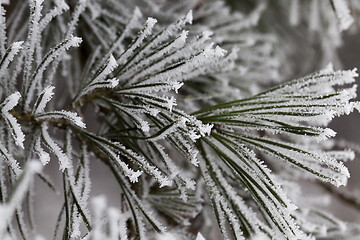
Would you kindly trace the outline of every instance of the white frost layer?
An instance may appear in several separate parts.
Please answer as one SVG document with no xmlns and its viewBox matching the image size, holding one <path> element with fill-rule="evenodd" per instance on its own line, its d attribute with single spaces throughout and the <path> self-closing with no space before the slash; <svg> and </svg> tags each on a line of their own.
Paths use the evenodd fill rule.
<svg viewBox="0 0 360 240">
<path fill-rule="evenodd" d="M 43 124 L 42 127 L 42 135 L 46 145 L 57 157 L 59 161 L 60 169 L 62 171 L 70 167 L 70 161 L 66 154 L 63 151 L 55 142 L 50 136 L 48 132 L 48 128 L 47 124 Z"/>
<path fill-rule="evenodd" d="M 41 114 L 37 114 L 35 117 L 36 120 L 53 119 L 62 118 L 68 120 L 74 124 L 75 125 L 81 128 L 86 128 L 86 126 L 81 117 L 76 114 L 78 113 L 74 112 L 72 112 L 63 110 L 61 111 L 56 111 L 48 112 Z"/>
<path fill-rule="evenodd" d="M 49 86 L 45 88 L 41 94 L 36 104 L 35 105 L 36 108 L 34 109 L 33 113 L 36 114 L 43 112 L 46 106 L 46 105 L 51 99 L 54 93 L 53 90 L 56 88 L 53 86 Z"/>
<path fill-rule="evenodd" d="M 6 163 L 12 170 L 15 174 L 15 176 L 19 176 L 22 172 L 22 171 L 17 160 L 13 158 L 13 157 L 4 146 L 0 143 L 0 153 L 3 156 Z"/>
<path fill-rule="evenodd" d="M 1 108 L 2 113 L 6 113 L 13 109 L 18 103 L 21 96 L 19 92 L 15 92 L 5 99 L 2 109 Z"/>
<path fill-rule="evenodd" d="M 5 120 L 5 121 L 9 128 L 11 128 L 11 133 L 14 138 L 15 142 L 15 144 L 21 147 L 21 148 L 25 148 L 23 143 L 25 140 L 25 136 L 21 129 L 20 125 L 17 121 L 15 117 L 8 112 L 13 109 L 18 103 L 21 96 L 19 92 L 15 92 L 5 99 L 4 103 L 2 104 L 3 106 L 1 110 L 2 115 Z"/>
<path fill-rule="evenodd" d="M 22 48 L 23 42 L 24 41 L 18 41 L 20 42 L 16 42 L 12 43 L 12 44 L 7 51 L 8 51 L 8 53 L 6 57 L 0 67 L 0 77 L 5 76 L 7 67 L 9 66 L 10 62 L 12 62 L 15 56 L 16 55 L 17 55 Z"/>
<path fill-rule="evenodd" d="M 139 35 L 137 39 L 122 55 L 117 61 L 118 64 L 121 65 L 125 64 L 136 49 L 141 46 L 143 42 L 152 32 L 153 28 L 157 22 L 157 20 L 153 18 L 148 18 L 145 24 L 143 29 Z"/>
<path fill-rule="evenodd" d="M 50 161 L 50 155 L 46 152 L 45 152 L 41 146 L 41 137 L 40 135 L 36 138 L 34 146 L 34 150 L 37 154 L 38 155 L 40 160 L 43 165 L 47 165 Z"/>
</svg>

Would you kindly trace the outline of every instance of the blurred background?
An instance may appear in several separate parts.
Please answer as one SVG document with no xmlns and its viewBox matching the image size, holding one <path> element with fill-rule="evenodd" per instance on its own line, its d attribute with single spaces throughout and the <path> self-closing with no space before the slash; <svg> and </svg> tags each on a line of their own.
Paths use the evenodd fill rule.
<svg viewBox="0 0 360 240">
<path fill-rule="evenodd" d="M 356 111 L 348 116 L 344 116 L 334 119 L 330 126 L 333 129 L 337 132 L 336 138 L 341 139 L 345 139 L 357 144 L 357 151 L 360 151 L 360 116 L 359 112 Z M 343 69 L 351 69 L 356 68 L 360 69 L 360 33 L 345 33 L 343 36 L 343 45 L 338 50 L 339 57 Z M 331 208 L 335 215 L 340 217 L 345 220 L 360 222 L 360 202 L 358 202 L 357 208 L 347 206 L 346 202 L 334 199 L 334 204 Z M 351 176 L 347 188 L 352 191 L 360 191 L 360 156 L 358 153 L 355 160 L 345 164 L 349 169 Z M 357 100 L 360 100 L 359 96 L 360 88 L 358 87 L 358 95 Z M 357 83 L 359 86 L 360 81 L 359 76 L 357 79 Z"/>
</svg>

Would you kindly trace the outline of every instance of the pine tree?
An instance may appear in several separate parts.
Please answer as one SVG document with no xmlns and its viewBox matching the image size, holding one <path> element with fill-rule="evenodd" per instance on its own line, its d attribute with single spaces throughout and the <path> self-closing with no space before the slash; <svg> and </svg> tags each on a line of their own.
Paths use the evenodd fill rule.
<svg viewBox="0 0 360 240">
<path fill-rule="evenodd" d="M 318 208 L 317 201 L 301 192 L 301 180 L 332 189 L 341 196 L 352 200 L 355 206 L 358 196 L 336 188 L 346 185 L 350 174 L 343 162 L 355 158 L 355 153 L 347 148 L 347 143 L 336 141 L 334 131 L 327 127 L 331 119 L 360 109 L 356 96 L 357 69 L 334 71 L 332 63 L 320 70 L 324 63 L 333 61 L 337 64 L 336 50 L 341 44 L 341 33 L 352 26 L 356 30 L 353 16 L 360 12 L 360 6 L 357 0 L 257 1 L 146 0 L 52 0 L 4 1 L 0 2 L 0 73 L 1 121 L 0 150 L 0 239 L 44 239 L 36 227 L 33 213 L 43 210 L 34 208 L 37 193 L 34 185 L 40 181 L 63 200 L 62 207 L 52 214 L 58 214 L 53 239 L 167 239 L 277 239 L 355 239 L 360 236 L 360 224 L 345 222 Z M 110 196 L 92 196 L 90 172 L 98 171 L 92 165 L 95 160 L 102 161 L 102 167 L 110 170 L 121 194 L 120 208 L 108 207 L 107 200 Z M 284 31 L 295 32 L 297 27 L 310 36 L 307 45 L 318 44 L 317 60 L 299 67 L 300 57 L 309 58 L 307 49 L 297 49 L 296 44 L 283 35 Z M 63 178 L 62 186 L 56 186 L 46 172 L 50 162 L 58 162 L 57 176 Z M 310 70 L 317 70 L 293 81 L 285 81 L 289 76 L 302 74 Z"/>
</svg>

